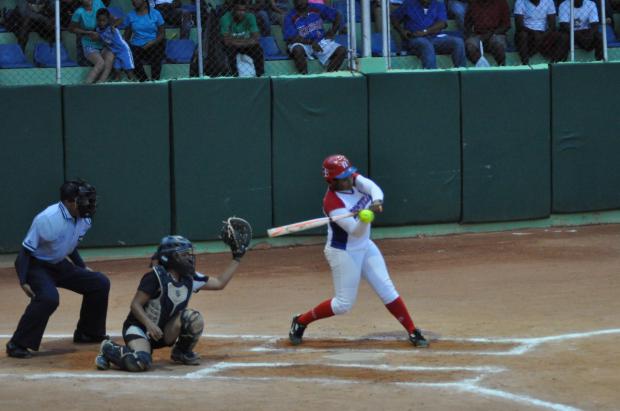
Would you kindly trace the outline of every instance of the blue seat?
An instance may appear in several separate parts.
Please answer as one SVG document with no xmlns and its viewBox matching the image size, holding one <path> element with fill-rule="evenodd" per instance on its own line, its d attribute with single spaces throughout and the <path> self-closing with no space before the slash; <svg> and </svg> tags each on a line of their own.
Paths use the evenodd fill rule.
<svg viewBox="0 0 620 411">
<path fill-rule="evenodd" d="M 34 50 L 33 57 L 35 64 L 39 67 L 56 67 L 56 48 L 54 43 L 51 44 L 47 43 L 37 43 Z M 60 52 L 61 67 L 77 67 L 78 65 L 75 61 L 71 60 L 65 48 L 61 43 Z"/>
<path fill-rule="evenodd" d="M 382 56 L 383 48 L 383 44 L 382 33 L 371 33 L 371 52 L 373 57 L 378 57 Z M 398 52 L 398 47 L 395 40 L 392 35 L 390 38 L 390 52 L 392 56 L 396 56 Z"/>
<path fill-rule="evenodd" d="M 108 11 L 110 12 L 111 16 L 121 21 L 121 24 L 116 27 L 121 30 L 126 28 L 126 25 L 124 24 L 125 14 L 123 10 L 119 7 L 115 6 L 109 6 L 111 7 L 107 7 Z"/>
<path fill-rule="evenodd" d="M 620 39 L 617 38 L 612 26 L 608 25 L 606 25 L 607 44 L 609 48 L 615 48 L 620 47 Z M 602 30 L 602 27 L 599 27 L 600 30 Z"/>
<path fill-rule="evenodd" d="M 290 58 L 281 51 L 277 43 L 274 38 L 275 37 L 270 36 L 260 37 L 260 45 L 263 50 L 265 60 L 286 60 Z"/>
<path fill-rule="evenodd" d="M 344 20 L 341 24 L 346 25 L 347 23 L 348 11 L 347 4 L 347 0 L 336 0 L 332 2 L 332 7 L 336 9 L 340 13 Z M 359 1 L 355 1 L 355 8 L 356 22 L 361 22 L 361 7 Z"/>
<path fill-rule="evenodd" d="M 0 44 L 0 68 L 30 68 L 35 67 L 27 61 L 25 56 L 19 45 L 15 44 Z"/>
<path fill-rule="evenodd" d="M 190 12 L 191 13 L 196 13 L 196 6 L 193 2 L 192 4 L 182 4 L 181 8 L 186 11 Z"/>
<path fill-rule="evenodd" d="M 196 45 L 193 40 L 185 39 L 175 39 L 166 41 L 166 61 L 170 63 L 174 63 L 178 64 L 183 63 L 190 63 L 193 55 L 196 48 Z"/>
</svg>

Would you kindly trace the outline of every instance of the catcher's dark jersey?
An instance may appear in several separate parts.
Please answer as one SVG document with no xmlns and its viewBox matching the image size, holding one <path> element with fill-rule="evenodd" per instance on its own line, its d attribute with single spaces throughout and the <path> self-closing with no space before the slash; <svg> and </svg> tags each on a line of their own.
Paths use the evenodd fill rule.
<svg viewBox="0 0 620 411">
<path fill-rule="evenodd" d="M 208 282 L 208 276 L 196 272 L 192 277 L 184 276 L 177 282 L 166 270 L 163 266 L 155 266 L 153 270 L 145 274 L 141 280 L 138 289 L 152 298 L 144 305 L 144 309 L 148 317 L 163 330 L 166 324 L 178 313 L 187 307 L 192 293 L 197 291 Z M 130 312 L 124 324 L 124 330 L 133 324 L 144 329 L 144 325 Z"/>
</svg>

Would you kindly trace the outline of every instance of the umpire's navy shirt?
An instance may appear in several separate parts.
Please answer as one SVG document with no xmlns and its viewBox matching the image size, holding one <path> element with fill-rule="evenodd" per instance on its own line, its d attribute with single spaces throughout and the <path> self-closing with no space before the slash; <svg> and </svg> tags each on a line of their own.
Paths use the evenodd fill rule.
<svg viewBox="0 0 620 411">
<path fill-rule="evenodd" d="M 72 253 L 77 246 L 79 241 L 86 233 L 90 229 L 92 222 L 90 218 L 73 218 L 63 203 L 59 202 L 48 207 L 35 217 L 22 245 L 31 252 L 34 257 L 40 260 L 56 264 Z"/>
</svg>

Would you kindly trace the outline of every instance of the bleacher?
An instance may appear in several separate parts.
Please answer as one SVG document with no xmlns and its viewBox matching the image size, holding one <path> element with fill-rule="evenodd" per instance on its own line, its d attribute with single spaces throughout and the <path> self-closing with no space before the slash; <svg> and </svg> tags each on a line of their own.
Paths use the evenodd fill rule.
<svg viewBox="0 0 620 411">
<path fill-rule="evenodd" d="M 36 33 L 31 32 L 24 55 L 26 63 L 23 67 L 9 68 L 0 68 L 0 85 L 46 84 L 54 83 L 56 75 L 55 68 L 43 65 L 35 60 L 37 46 L 41 51 L 43 40 Z M 296 70 L 286 51 L 286 45 L 282 38 L 281 26 L 272 25 L 271 38 L 264 38 L 260 40 L 265 50 L 265 68 L 267 76 L 295 74 Z M 63 60 L 62 79 L 63 84 L 73 84 L 82 83 L 91 67 L 79 66 L 74 62 L 78 62 L 76 36 L 68 30 L 61 30 L 61 39 L 66 55 Z M 392 54 L 391 65 L 393 69 L 419 69 L 422 65 L 417 57 L 409 55 L 402 49 L 400 38 L 392 29 Z M 190 64 L 182 59 L 169 59 L 163 64 L 161 79 L 170 79 L 188 77 Z M 358 60 L 363 71 L 365 67 L 378 67 L 382 64 L 381 51 L 381 34 L 373 33 L 372 45 L 373 57 Z M 511 29 L 508 33 L 508 47 L 506 62 L 509 66 L 520 65 L 520 60 L 514 48 L 514 19 Z M 608 30 L 609 60 L 620 60 L 620 40 L 616 38 L 612 30 Z M 112 0 L 110 6 L 116 16 L 128 12 L 132 9 L 131 0 Z M 0 26 L 0 45 L 18 44 L 15 35 Z M 575 55 L 576 61 L 594 61 L 594 53 L 577 49 Z M 437 60 L 438 68 L 453 68 L 449 55 L 438 55 Z M 165 31 L 167 40 L 179 40 L 179 28 L 167 27 Z M 309 60 L 308 68 L 310 73 L 322 73 L 323 69 L 318 62 Z M 356 27 L 358 54 L 362 51 L 362 36 L 361 23 L 357 22 Z M 11 9 L 15 7 L 16 0 L 0 0 L 0 8 Z M 546 61 L 542 56 L 536 55 L 531 59 L 530 64 L 545 63 Z M 454 20 L 449 20 L 446 31 L 458 31 Z M 190 40 L 197 44 L 197 33 L 194 27 L 190 34 Z M 346 8 L 342 8 L 342 0 L 334 0 L 336 7 L 346 14 Z M 493 56 L 487 55 L 489 62 L 494 65 Z M 620 14 L 615 14 L 615 19 L 620 23 Z M 345 42 L 347 36 L 341 36 L 339 40 Z M 193 5 L 185 4 L 189 8 Z"/>
</svg>

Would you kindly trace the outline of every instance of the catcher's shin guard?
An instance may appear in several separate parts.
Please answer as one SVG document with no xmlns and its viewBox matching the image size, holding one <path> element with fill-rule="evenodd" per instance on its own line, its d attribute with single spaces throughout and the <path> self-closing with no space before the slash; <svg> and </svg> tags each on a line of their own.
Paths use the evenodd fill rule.
<svg viewBox="0 0 620 411">
<path fill-rule="evenodd" d="M 97 368 L 104 369 L 106 364 L 109 368 L 109 363 L 111 363 L 123 370 L 134 372 L 146 371 L 152 366 L 152 358 L 150 354 L 145 352 L 139 351 L 135 352 L 110 340 L 106 340 L 101 343 L 100 353 L 97 357 L 96 362 Z"/>
<path fill-rule="evenodd" d="M 171 352 L 171 359 L 177 362 L 189 365 L 198 365 L 200 358 L 193 350 L 202 334 L 204 327 L 204 321 L 202 315 L 197 311 L 190 309 L 185 309 L 181 314 L 181 333 Z"/>
</svg>

